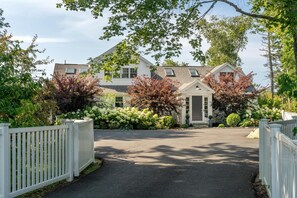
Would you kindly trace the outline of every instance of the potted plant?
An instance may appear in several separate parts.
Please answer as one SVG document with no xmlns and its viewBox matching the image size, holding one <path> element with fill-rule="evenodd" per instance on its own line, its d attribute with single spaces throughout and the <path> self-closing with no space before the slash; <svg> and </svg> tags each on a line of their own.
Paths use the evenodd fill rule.
<svg viewBox="0 0 297 198">
<path fill-rule="evenodd" d="M 208 119 L 209 123 L 208 126 L 211 127 L 212 127 L 213 123 L 212 119 L 213 117 L 214 116 L 210 115 L 208 116 L 209 120 Z"/>
</svg>

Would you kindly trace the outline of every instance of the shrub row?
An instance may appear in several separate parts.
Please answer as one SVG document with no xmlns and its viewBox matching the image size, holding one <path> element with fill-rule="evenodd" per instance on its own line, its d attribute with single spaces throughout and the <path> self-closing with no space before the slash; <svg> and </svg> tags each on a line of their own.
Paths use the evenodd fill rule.
<svg viewBox="0 0 297 198">
<path fill-rule="evenodd" d="M 93 118 L 94 122 L 94 127 L 98 129 L 166 129 L 174 127 L 175 121 L 172 116 L 164 116 L 160 117 L 152 111 L 145 109 L 141 111 L 136 108 L 127 107 L 125 108 L 117 108 L 111 109 L 101 108 L 94 106 L 84 109 L 86 110 L 79 110 L 76 112 L 70 112 L 62 115 L 58 118 L 69 119 L 82 119 L 85 117 Z"/>
</svg>

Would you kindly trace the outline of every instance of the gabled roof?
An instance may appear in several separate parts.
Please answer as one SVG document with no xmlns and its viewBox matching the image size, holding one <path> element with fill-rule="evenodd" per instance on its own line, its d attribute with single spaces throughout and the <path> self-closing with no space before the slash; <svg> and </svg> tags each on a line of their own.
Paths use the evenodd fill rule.
<svg viewBox="0 0 297 198">
<path fill-rule="evenodd" d="M 101 54 L 97 57 L 94 59 L 99 59 L 105 55 L 109 54 L 115 51 L 116 49 L 116 47 L 118 44 L 114 46 L 103 53 Z M 143 57 L 144 56 L 139 55 L 139 59 L 149 66 L 153 65 L 152 63 Z M 90 65 L 90 62 L 89 63 Z"/>
<path fill-rule="evenodd" d="M 179 87 L 180 86 L 184 84 L 189 83 L 195 80 L 200 79 L 201 79 L 213 69 L 213 67 L 205 66 L 178 66 L 174 67 L 158 66 L 154 72 L 152 72 L 152 78 L 158 79 L 162 79 L 166 77 L 165 68 L 170 68 L 174 70 L 175 75 L 169 78 L 180 83 Z M 190 73 L 189 69 L 195 69 L 198 71 L 199 75 L 198 77 L 192 77 Z"/>
<path fill-rule="evenodd" d="M 199 84 L 199 87 L 203 89 L 212 93 L 215 93 L 215 91 L 201 81 L 201 79 L 197 79 L 189 83 L 184 84 L 179 87 L 179 91 L 183 93 L 184 92 L 185 92 L 193 86 L 197 86 L 195 85 Z"/>
</svg>

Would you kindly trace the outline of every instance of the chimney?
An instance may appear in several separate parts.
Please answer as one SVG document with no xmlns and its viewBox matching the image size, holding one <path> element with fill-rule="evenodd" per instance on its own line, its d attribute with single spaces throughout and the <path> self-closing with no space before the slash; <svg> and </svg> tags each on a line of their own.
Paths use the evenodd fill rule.
<svg viewBox="0 0 297 198">
<path fill-rule="evenodd" d="M 64 60 L 64 64 L 66 65 L 66 60 Z"/>
</svg>

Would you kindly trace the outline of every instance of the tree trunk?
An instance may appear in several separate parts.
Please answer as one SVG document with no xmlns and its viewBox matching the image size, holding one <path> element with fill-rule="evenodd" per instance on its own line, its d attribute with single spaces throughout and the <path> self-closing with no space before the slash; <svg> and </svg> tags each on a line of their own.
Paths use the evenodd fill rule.
<svg viewBox="0 0 297 198">
<path fill-rule="evenodd" d="M 271 34 L 272 33 L 268 32 L 267 37 L 268 53 L 268 61 L 270 73 L 270 80 L 271 88 L 272 100 L 274 97 L 274 72 L 273 68 L 272 55 L 271 48 L 272 48 L 271 44 L 272 45 L 271 41 L 272 37 L 271 39 Z"/>
<path fill-rule="evenodd" d="M 293 45 L 294 51 L 295 63 L 295 67 L 296 77 L 297 75 L 297 28 L 295 28 L 295 31 L 293 36 L 294 40 Z"/>
</svg>

